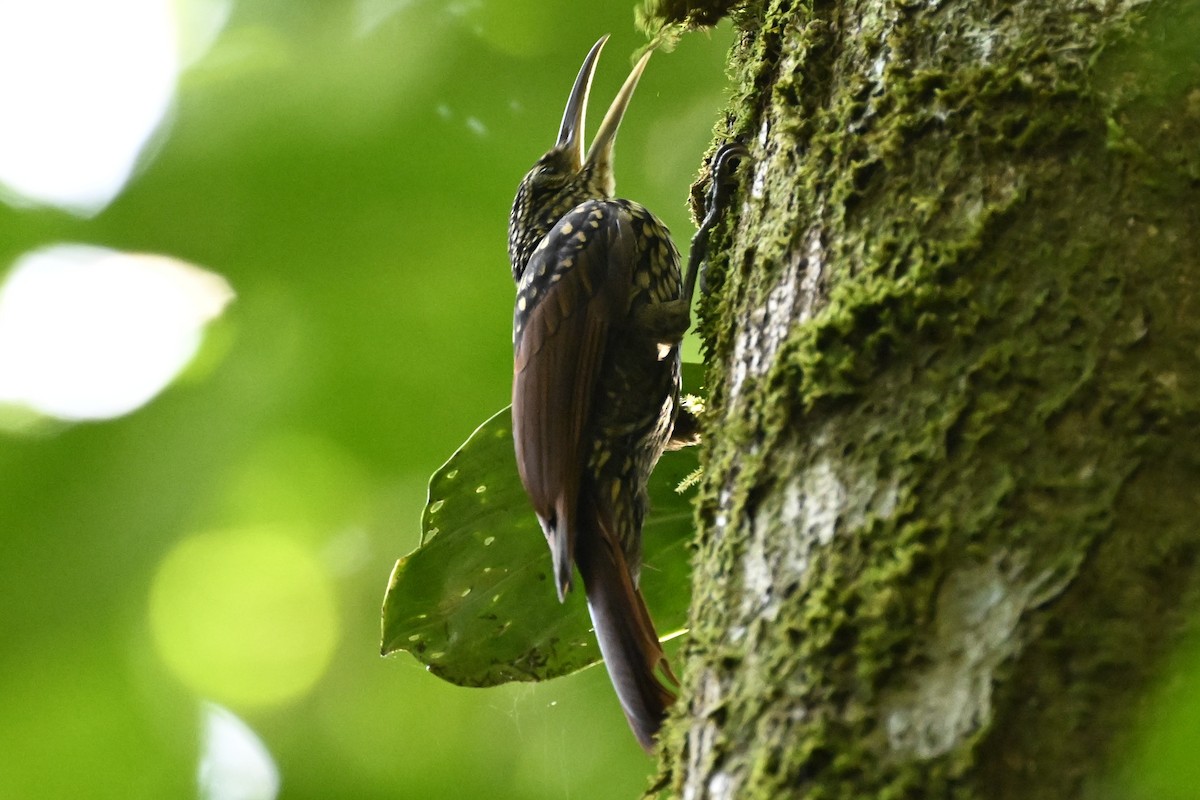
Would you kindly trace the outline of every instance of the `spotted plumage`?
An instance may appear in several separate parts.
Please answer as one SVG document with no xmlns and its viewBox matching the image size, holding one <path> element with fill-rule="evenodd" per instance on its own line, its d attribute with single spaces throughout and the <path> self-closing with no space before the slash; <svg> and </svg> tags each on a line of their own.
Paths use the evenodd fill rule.
<svg viewBox="0 0 1200 800">
<path fill-rule="evenodd" d="M 513 330 L 514 352 L 513 419 L 515 449 L 521 477 L 551 550 L 554 582 L 561 598 L 572 588 L 575 566 L 579 568 L 599 644 L 622 707 L 639 742 L 648 749 L 674 696 L 674 680 L 638 588 L 642 526 L 647 509 L 646 483 L 671 434 L 677 413 L 680 375 L 679 343 L 688 325 L 688 302 L 681 279 L 679 255 L 664 225 L 642 205 L 613 197 L 612 153 L 617 129 L 649 54 L 637 64 L 609 110 L 585 158 L 582 143 L 586 100 L 604 38 L 589 53 L 572 90 L 556 145 L 533 166 L 518 188 L 509 224 L 509 254 L 517 290 Z"/>
<path fill-rule="evenodd" d="M 550 347 L 570 348 L 575 358 L 596 359 L 590 396 L 583 397 L 586 441 L 579 444 L 585 467 L 581 479 L 590 487 L 611 485 L 613 528 L 635 582 L 640 562 L 641 525 L 646 508 L 645 485 L 669 437 L 676 412 L 679 389 L 679 346 L 639 328 L 638 315 L 669 300 L 680 300 L 679 255 L 663 224 L 641 205 L 627 200 L 586 200 L 567 213 L 544 238 L 520 280 L 514 326 L 518 378 L 533 382 L 540 365 L 530 364 Z M 589 324 L 585 317 L 571 318 L 595 302 L 605 304 L 605 339 L 595 341 L 596 354 L 576 352 L 588 343 L 554 342 L 563 326 Z M 557 558 L 556 569 L 560 588 L 571 585 L 570 534 L 555 546 L 569 548 Z M 543 295 L 556 305 L 534 317 L 529 313 Z M 532 318 L 542 327 L 526 335 L 525 324 Z M 561 280 L 571 289 L 553 291 Z M 624 456 L 618 463 L 611 460 L 614 453 Z"/>
</svg>

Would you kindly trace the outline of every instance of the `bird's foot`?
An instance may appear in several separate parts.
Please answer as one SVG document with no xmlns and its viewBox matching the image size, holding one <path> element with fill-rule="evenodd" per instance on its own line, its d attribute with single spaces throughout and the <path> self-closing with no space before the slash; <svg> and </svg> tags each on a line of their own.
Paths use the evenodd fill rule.
<svg viewBox="0 0 1200 800">
<path fill-rule="evenodd" d="M 684 296 L 689 303 L 698 277 L 702 294 L 706 290 L 704 276 L 707 264 L 709 237 L 710 233 L 728 204 L 733 183 L 732 178 L 737 162 L 749 158 L 749 150 L 739 142 L 728 142 L 719 147 L 711 162 L 709 188 L 704 218 L 691 243 L 688 268 L 684 284 Z"/>
</svg>

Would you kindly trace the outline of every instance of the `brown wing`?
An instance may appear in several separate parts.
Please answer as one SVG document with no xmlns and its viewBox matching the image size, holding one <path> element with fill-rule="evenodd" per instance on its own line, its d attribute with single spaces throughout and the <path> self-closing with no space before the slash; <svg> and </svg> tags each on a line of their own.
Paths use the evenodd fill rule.
<svg viewBox="0 0 1200 800">
<path fill-rule="evenodd" d="M 575 208 L 555 226 L 528 262 L 520 287 L 514 325 L 513 434 L 519 472 L 547 538 L 554 562 L 555 583 L 561 599 L 571 587 L 577 505 L 582 475 L 588 453 L 589 423 L 605 358 L 610 329 L 622 323 L 628 311 L 634 238 L 624 209 L 602 201 L 590 201 Z"/>
</svg>

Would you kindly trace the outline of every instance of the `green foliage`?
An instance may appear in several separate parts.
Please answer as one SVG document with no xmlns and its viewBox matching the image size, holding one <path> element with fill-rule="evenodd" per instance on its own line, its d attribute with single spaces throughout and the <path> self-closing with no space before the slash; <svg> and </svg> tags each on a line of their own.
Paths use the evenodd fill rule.
<svg viewBox="0 0 1200 800">
<path fill-rule="evenodd" d="M 553 139 L 580 58 L 601 33 L 613 33 L 594 83 L 595 98 L 605 106 L 628 72 L 628 56 L 645 41 L 632 27 L 631 4 L 475 3 L 334 2 L 302 4 L 241 0 L 168 5 L 233 10 L 211 46 L 184 70 L 172 109 L 128 186 L 112 205 L 90 218 L 0 202 L 0 276 L 25 251 L 63 241 L 183 258 L 224 276 L 238 296 L 209 333 L 192 371 L 137 413 L 101 423 L 8 424 L 24 434 L 0 433 L 1 630 L 0 673 L 0 797 L 194 798 L 206 702 L 220 703 L 253 729 L 279 770 L 285 800 L 334 797 L 597 798 L 637 795 L 651 766 L 629 732 L 601 669 L 556 681 L 471 691 L 437 680 L 408 657 L 378 657 L 380 590 L 398 555 L 413 549 L 429 474 L 474 425 L 503 404 L 510 391 L 513 286 L 505 252 L 505 224 L 517 181 Z M 618 142 L 618 191 L 659 212 L 684 247 L 692 231 L 684 203 L 721 103 L 727 33 L 686 39 L 674 53 L 654 55 Z M 289 699 L 243 701 L 232 682 L 209 691 L 180 667 L 189 647 L 213 659 L 254 631 L 266 632 L 226 670 L 251 685 L 269 686 L 278 660 L 325 667 Z M 300 563 L 330 600 L 328 621 L 295 624 L 313 597 L 290 598 Z M 260 558 L 283 552 L 268 573 L 235 556 L 253 544 Z M 36 63 L 13 76 L 27 92 L 44 92 Z M 65 50 L 48 56 L 70 74 L 88 69 Z M 206 542 L 219 571 L 194 555 Z M 181 607 L 206 626 L 187 630 Z"/>
<path fill-rule="evenodd" d="M 432 478 L 422 522 L 422 546 L 395 564 L 383 608 L 383 653 L 406 650 L 427 665 L 431 672 L 453 683 L 469 686 L 488 686 L 511 681 L 545 680 L 589 666 L 600 659 L 581 590 L 572 592 L 564 605 L 559 603 L 550 578 L 550 555 L 517 474 L 512 442 L 510 409 L 506 408 L 481 425 Z M 676 488 L 697 465 L 694 448 L 664 454 L 650 484 L 652 509 L 644 528 L 644 562 L 642 587 L 661 634 L 667 636 L 683 626 L 690 596 L 688 544 L 692 536 L 692 502 Z"/>
</svg>

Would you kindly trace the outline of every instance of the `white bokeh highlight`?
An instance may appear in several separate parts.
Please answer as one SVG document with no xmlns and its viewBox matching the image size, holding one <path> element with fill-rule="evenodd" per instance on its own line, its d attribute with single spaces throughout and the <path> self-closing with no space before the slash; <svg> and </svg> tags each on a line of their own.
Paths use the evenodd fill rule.
<svg viewBox="0 0 1200 800">
<path fill-rule="evenodd" d="M 159 394 L 189 362 L 199 346 L 204 326 L 219 315 L 235 295 L 223 277 L 177 259 L 157 255 L 128 254 L 97 247 L 74 245 L 58 245 L 25 254 L 14 266 L 0 290 L 0 401 L 29 407 L 41 414 L 67 420 L 96 420 L 117 417 L 137 409 Z"/>
<path fill-rule="evenodd" d="M 172 0 L 35 0 L 0 0 L 0 173 L 0 188 L 11 203 L 52 205 L 86 216 L 100 211 L 120 192 L 132 173 L 140 153 L 162 121 L 172 101 L 179 71 L 179 32 Z"/>
<path fill-rule="evenodd" d="M 224 707 L 206 702 L 202 708 L 202 749 L 198 772 L 199 795 L 202 800 L 274 800 L 279 793 L 280 779 L 278 769 L 268 750 L 261 740 L 246 723 Z"/>
</svg>

